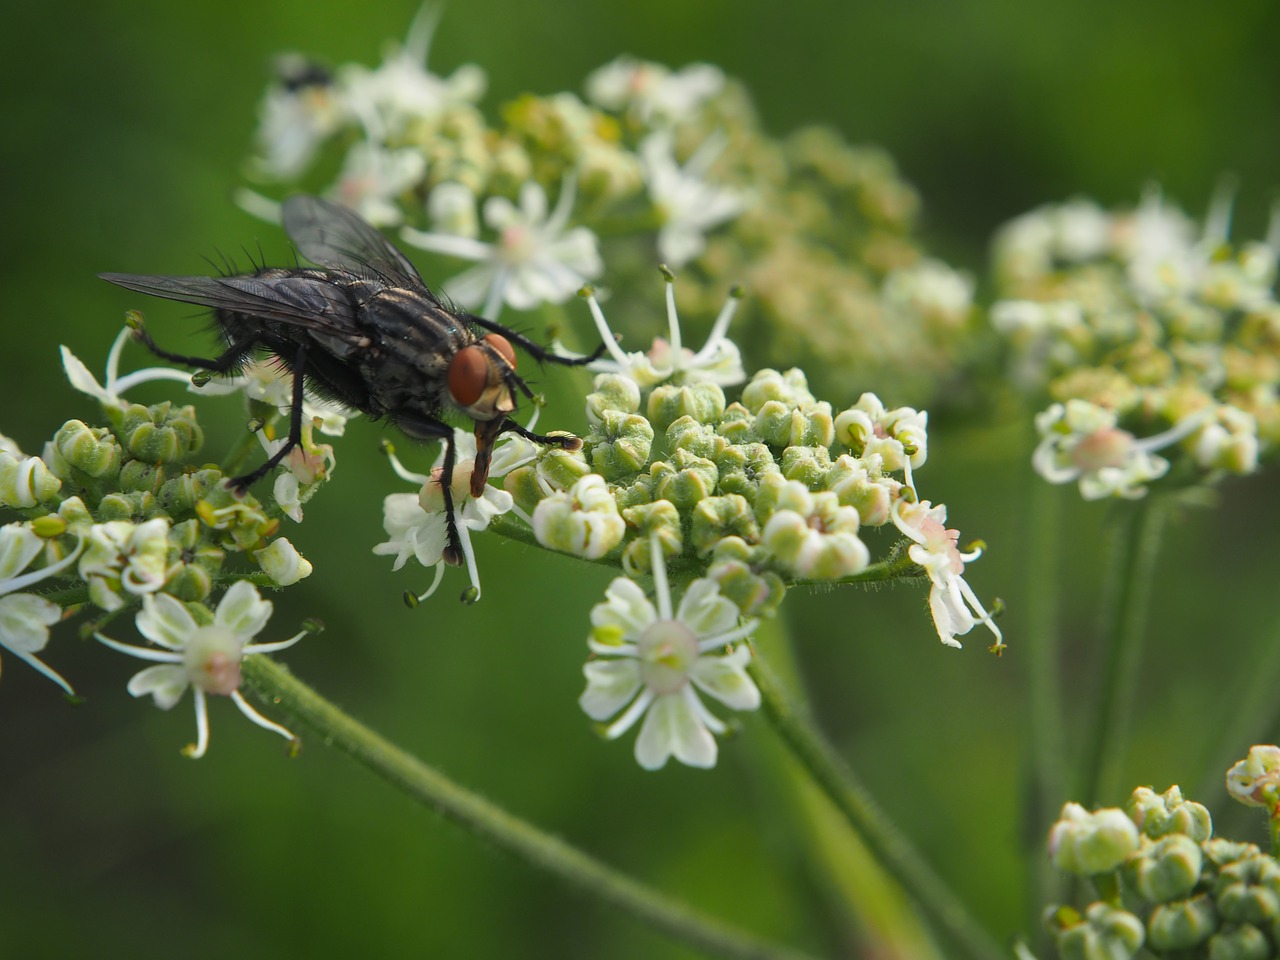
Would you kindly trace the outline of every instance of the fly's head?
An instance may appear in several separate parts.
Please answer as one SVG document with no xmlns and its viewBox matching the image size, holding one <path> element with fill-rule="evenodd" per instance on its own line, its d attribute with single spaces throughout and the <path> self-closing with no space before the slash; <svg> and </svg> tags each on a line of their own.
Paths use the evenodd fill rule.
<svg viewBox="0 0 1280 960">
<path fill-rule="evenodd" d="M 487 480 L 493 445 L 516 406 L 515 389 L 528 390 L 515 371 L 516 357 L 511 343 L 502 334 L 490 333 L 455 353 L 449 365 L 446 380 L 450 398 L 475 422 L 476 460 L 471 479 L 471 493 L 473 497 L 482 496 Z"/>
</svg>

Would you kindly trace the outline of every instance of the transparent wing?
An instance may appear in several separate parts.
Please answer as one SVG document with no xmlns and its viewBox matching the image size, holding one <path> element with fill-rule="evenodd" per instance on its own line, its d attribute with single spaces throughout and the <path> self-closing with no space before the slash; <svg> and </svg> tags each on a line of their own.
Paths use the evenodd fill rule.
<svg viewBox="0 0 1280 960">
<path fill-rule="evenodd" d="M 285 230 L 304 257 L 321 266 L 367 276 L 371 274 L 399 286 L 426 288 L 423 281 L 413 264 L 377 230 L 349 209 L 310 195 L 296 195 L 285 200 L 282 206 L 282 217 Z"/>
<path fill-rule="evenodd" d="M 241 276 L 215 278 L 199 276 L 168 276 L 101 273 L 100 278 L 127 289 L 162 298 L 223 310 L 309 329 L 356 343 L 365 337 L 356 326 L 355 307 L 334 283 L 314 277 L 284 277 L 264 278 Z"/>
</svg>

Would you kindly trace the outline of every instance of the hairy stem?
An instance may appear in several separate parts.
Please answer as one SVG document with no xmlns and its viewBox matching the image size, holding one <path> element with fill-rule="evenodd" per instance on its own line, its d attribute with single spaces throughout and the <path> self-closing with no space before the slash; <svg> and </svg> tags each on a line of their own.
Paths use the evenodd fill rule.
<svg viewBox="0 0 1280 960">
<path fill-rule="evenodd" d="M 587 894 L 616 907 L 669 936 L 711 955 L 739 960 L 802 960 L 806 955 L 765 941 L 660 893 L 528 823 L 452 781 L 354 719 L 294 677 L 288 669 L 262 656 L 246 658 L 242 671 L 250 689 L 262 702 L 274 705 L 314 730 L 322 742 L 336 746 L 416 801 L 539 869 L 551 873 Z"/>
<path fill-rule="evenodd" d="M 981 927 L 969 911 L 871 797 L 868 791 L 815 725 L 806 710 L 790 698 L 771 669 L 758 658 L 753 661 L 752 674 L 762 694 L 764 714 L 784 744 L 848 822 L 887 873 L 900 884 L 934 926 L 941 939 L 972 960 L 996 960 L 1006 955 Z"/>
</svg>

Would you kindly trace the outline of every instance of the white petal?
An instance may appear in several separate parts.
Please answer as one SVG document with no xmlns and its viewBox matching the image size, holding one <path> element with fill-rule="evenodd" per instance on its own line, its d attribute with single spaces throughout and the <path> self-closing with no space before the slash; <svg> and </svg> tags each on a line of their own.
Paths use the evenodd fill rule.
<svg viewBox="0 0 1280 960">
<path fill-rule="evenodd" d="M 116 398 L 110 395 L 98 382 L 82 361 L 77 358 L 67 347 L 61 345 L 60 349 L 65 373 L 71 385 L 75 390 L 89 395 L 105 403 L 113 403 Z"/>
<path fill-rule="evenodd" d="M 262 599 L 257 590 L 250 582 L 241 580 L 235 583 L 222 598 L 215 612 L 215 622 L 231 629 L 242 641 L 251 638 L 261 631 L 271 617 L 273 606 L 270 601 Z"/>
<path fill-rule="evenodd" d="M 136 627 L 141 635 L 156 644 L 174 650 L 181 650 L 197 627 L 196 622 L 185 606 L 175 598 L 167 594 L 152 594 L 143 597 L 143 610 L 136 617 Z"/>
<path fill-rule="evenodd" d="M 636 741 L 635 754 L 637 761 L 645 770 L 660 769 L 671 755 L 689 766 L 709 768 L 715 765 L 718 750 L 714 738 L 701 721 L 688 699 L 697 695 L 686 688 L 687 696 L 676 694 L 657 697 L 651 705 Z"/>
<path fill-rule="evenodd" d="M 0 598 L 0 644 L 16 653 L 34 654 L 44 648 L 49 638 L 49 627 L 58 622 L 63 611 L 58 605 L 46 599 L 28 594 L 17 594 Z"/>
<path fill-rule="evenodd" d="M 680 602 L 676 619 L 690 627 L 699 638 L 707 638 L 731 631 L 737 626 L 740 612 L 737 606 L 729 600 L 719 595 L 719 586 L 716 581 L 705 578 L 701 578 L 690 584 Z"/>
<path fill-rule="evenodd" d="M 0 592 L 8 592 L 4 582 L 13 578 L 27 567 L 41 551 L 45 542 L 28 527 L 17 523 L 12 523 L 0 528 Z"/>
<path fill-rule="evenodd" d="M 129 682 L 127 688 L 129 693 L 136 698 L 150 694 L 159 708 L 167 710 L 172 708 L 178 701 L 189 685 L 189 679 L 184 667 L 177 665 L 158 665 L 147 668 L 135 675 Z"/>
<path fill-rule="evenodd" d="M 701 690 L 732 709 L 745 711 L 758 709 L 761 702 L 760 692 L 745 669 L 750 657 L 750 650 L 744 646 L 725 656 L 703 656 L 698 659 L 691 671 L 691 680 Z"/>
<path fill-rule="evenodd" d="M 594 627 L 615 626 L 621 629 L 623 636 L 634 639 L 656 619 L 656 611 L 640 587 L 631 580 L 619 577 L 615 579 L 606 590 L 606 602 L 594 605 L 591 614 L 591 621 Z"/>
<path fill-rule="evenodd" d="M 592 720 L 601 721 L 608 719 L 629 703 L 639 690 L 641 685 L 639 666 L 634 660 L 624 659 L 588 661 L 582 669 L 587 680 L 587 687 L 579 699 L 579 705 Z"/>
</svg>

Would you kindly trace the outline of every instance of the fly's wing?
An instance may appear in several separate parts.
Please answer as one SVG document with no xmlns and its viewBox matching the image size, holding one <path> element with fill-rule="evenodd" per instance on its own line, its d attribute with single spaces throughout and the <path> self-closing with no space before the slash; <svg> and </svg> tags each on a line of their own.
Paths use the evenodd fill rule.
<svg viewBox="0 0 1280 960">
<path fill-rule="evenodd" d="M 282 217 L 285 230 L 305 258 L 323 267 L 386 280 L 392 285 L 419 290 L 425 289 L 425 284 L 413 264 L 377 230 L 349 209 L 310 195 L 296 195 L 285 200 L 282 206 Z"/>
<path fill-rule="evenodd" d="M 166 299 L 198 305 L 308 329 L 354 343 L 360 342 L 364 336 L 357 327 L 356 308 L 334 283 L 313 277 L 286 277 L 262 278 L 251 276 L 238 276 L 215 278 L 199 276 L 167 276 L 102 273 L 99 278 L 130 290 Z"/>
</svg>

